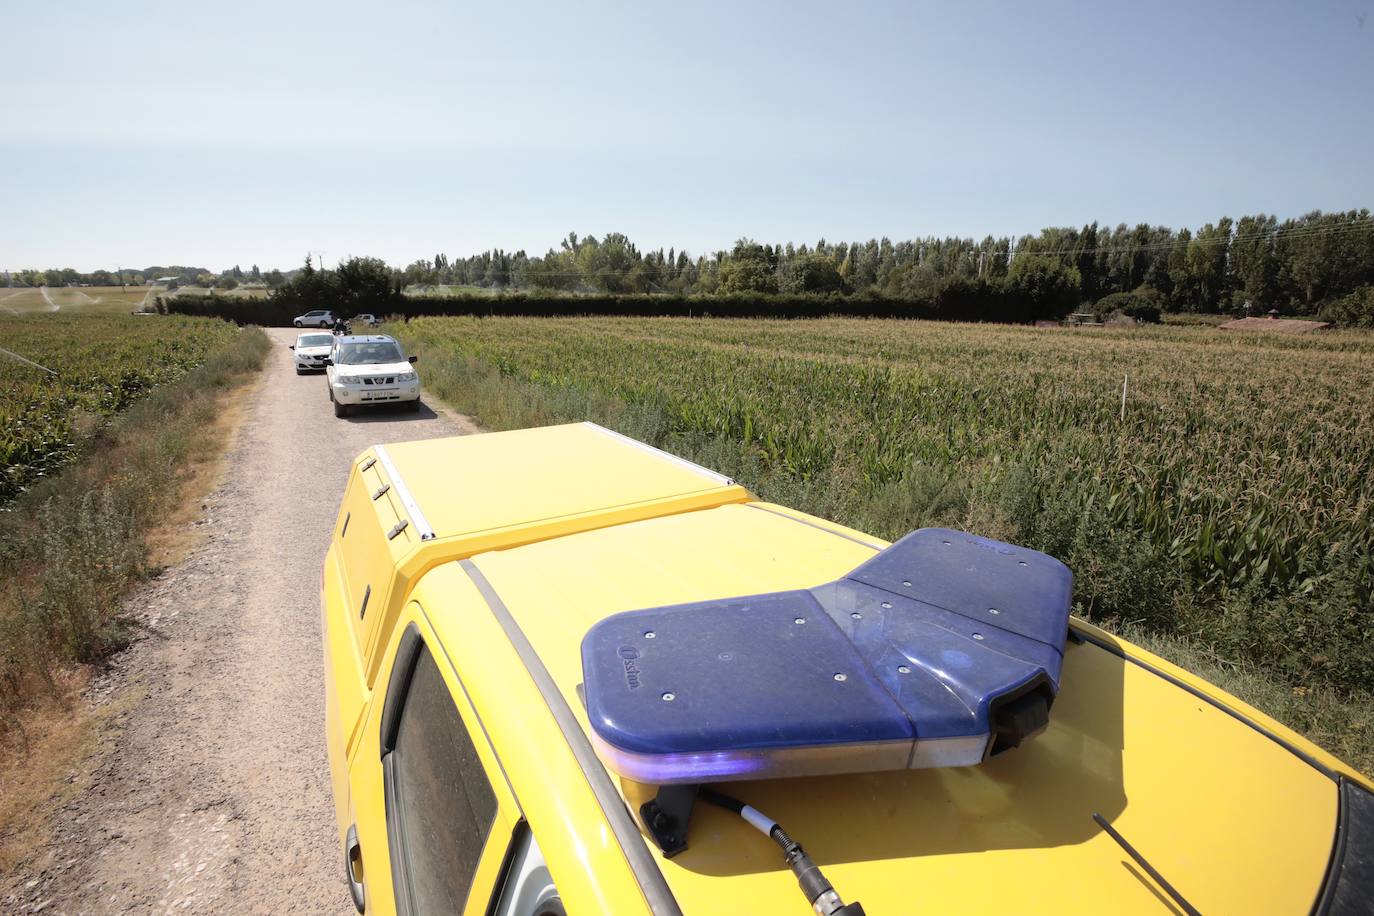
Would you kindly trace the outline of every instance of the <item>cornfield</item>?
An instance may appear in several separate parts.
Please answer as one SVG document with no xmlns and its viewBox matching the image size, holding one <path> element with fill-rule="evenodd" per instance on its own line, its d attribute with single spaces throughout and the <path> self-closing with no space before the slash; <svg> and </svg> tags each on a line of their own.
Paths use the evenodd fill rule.
<svg viewBox="0 0 1374 916">
<path fill-rule="evenodd" d="M 156 386 L 178 378 L 203 362 L 210 351 L 230 343 L 239 332 L 227 322 L 182 318 L 85 314 L 79 316 L 59 314 L 0 318 L 0 347 L 56 372 L 56 376 L 0 353 L 0 506 L 66 464 L 106 419 L 121 412 Z"/>
<path fill-rule="evenodd" d="M 1370 587 L 1374 572 L 1374 336 L 1343 333 L 1304 339 L 1243 336 L 1197 327 L 1068 330 L 876 320 L 698 320 L 670 318 L 419 318 L 395 330 L 417 352 L 439 358 L 456 353 L 545 392 L 583 392 L 653 413 L 660 442 L 691 452 L 693 442 L 732 444 L 742 479 L 848 522 L 892 539 L 921 524 L 961 524 L 1054 553 L 1076 569 L 1078 612 L 1203 639 L 1233 656 L 1278 665 L 1298 684 L 1317 680 L 1356 688 L 1374 681 Z"/>
</svg>

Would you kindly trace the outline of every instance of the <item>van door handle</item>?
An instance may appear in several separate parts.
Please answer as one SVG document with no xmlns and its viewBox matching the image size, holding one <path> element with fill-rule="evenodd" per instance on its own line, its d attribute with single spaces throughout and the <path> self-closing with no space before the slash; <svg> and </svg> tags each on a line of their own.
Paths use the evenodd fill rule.
<svg viewBox="0 0 1374 916">
<path fill-rule="evenodd" d="M 361 914 L 365 911 L 365 894 L 363 880 L 362 856 L 361 849 L 355 825 L 351 825 L 347 831 L 346 840 L 346 870 L 351 898 L 357 912 Z"/>
</svg>

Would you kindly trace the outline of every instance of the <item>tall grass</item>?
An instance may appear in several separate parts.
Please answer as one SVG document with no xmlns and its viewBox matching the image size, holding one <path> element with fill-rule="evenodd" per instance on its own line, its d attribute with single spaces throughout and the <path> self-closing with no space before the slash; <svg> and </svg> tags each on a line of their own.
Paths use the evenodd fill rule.
<svg viewBox="0 0 1374 916">
<path fill-rule="evenodd" d="M 128 631 L 118 609 L 121 595 L 149 571 L 145 536 L 176 495 L 178 480 L 187 463 L 213 447 L 203 433 L 214 422 L 219 395 L 260 367 L 271 343 L 260 329 L 245 329 L 177 381 L 156 388 L 112 423 L 92 446 L 86 458 L 28 491 L 0 512 L 0 730 L 15 724 L 14 716 L 32 694 L 52 681 L 52 672 L 64 664 L 94 662 L 125 641 Z"/>
<path fill-rule="evenodd" d="M 1368 596 L 1368 477 L 1371 405 L 1340 394 L 1302 430 L 1291 426 L 1314 399 L 1287 406 L 1261 396 L 1268 377 L 1301 367 L 1309 374 L 1282 388 L 1326 391 L 1372 377 L 1368 338 L 1331 338 L 1329 350 L 1220 340 L 1221 352 L 1207 353 L 1209 331 L 1168 330 L 1122 339 L 973 327 L 896 328 L 897 340 L 884 340 L 877 322 L 726 322 L 424 319 L 391 328 L 417 353 L 427 389 L 495 430 L 588 418 L 726 473 L 768 498 L 893 539 L 918 526 L 951 526 L 1036 547 L 1064 559 L 1076 573 L 1076 612 L 1144 640 L 1148 647 L 1208 676 L 1362 766 L 1374 764 L 1374 730 L 1368 713 L 1374 652 Z M 1130 355 L 1140 387 L 1122 429 L 1118 386 L 1104 396 L 1084 389 L 1095 379 L 1088 360 L 1115 362 Z M 1169 374 L 1243 359 L 1256 377 L 1211 378 L 1215 401 L 1167 384 Z M 943 362 L 912 339 L 927 333 L 967 337 Z M 1270 573 L 1258 544 L 1292 567 L 1284 579 Z M 983 394 L 968 388 L 981 371 L 987 378 Z M 1192 442 L 1175 434 L 1174 426 L 1192 424 Z M 1350 423 L 1338 448 L 1336 425 Z M 898 352 L 875 358 L 865 348 Z"/>
<path fill-rule="evenodd" d="M 1374 641 L 1369 588 L 1374 575 L 1374 400 L 1374 337 L 1350 333 L 1300 343 L 1185 328 L 1077 332 L 979 325 L 861 320 L 696 322 L 682 319 L 422 319 L 407 322 L 400 334 L 426 351 L 459 351 L 560 396 L 563 388 L 584 391 L 651 412 L 664 437 L 722 443 L 790 490 L 806 489 L 836 517 L 894 538 L 914 525 L 961 515 L 1066 560 L 1077 572 L 1082 612 L 1096 619 L 1132 619 L 1154 630 L 1219 641 L 1231 655 L 1285 669 L 1297 682 L 1356 687 L 1374 683 Z"/>
</svg>

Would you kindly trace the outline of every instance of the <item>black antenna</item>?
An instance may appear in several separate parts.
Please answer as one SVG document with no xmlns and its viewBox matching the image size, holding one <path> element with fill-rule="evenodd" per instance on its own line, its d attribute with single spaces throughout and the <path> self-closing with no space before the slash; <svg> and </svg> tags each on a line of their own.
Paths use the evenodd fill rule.
<svg viewBox="0 0 1374 916">
<path fill-rule="evenodd" d="M 1188 916 L 1201 916 L 1200 912 L 1189 903 L 1135 848 L 1098 813 L 1094 812 L 1092 817 L 1124 851 L 1158 883 Z"/>
</svg>

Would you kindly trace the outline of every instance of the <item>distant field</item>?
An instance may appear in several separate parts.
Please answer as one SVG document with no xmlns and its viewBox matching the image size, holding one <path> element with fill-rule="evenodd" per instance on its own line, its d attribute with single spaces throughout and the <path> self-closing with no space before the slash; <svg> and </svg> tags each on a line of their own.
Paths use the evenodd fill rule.
<svg viewBox="0 0 1374 916">
<path fill-rule="evenodd" d="M 408 286 L 404 291 L 406 295 L 424 297 L 433 296 L 440 297 L 464 295 L 495 295 L 508 291 L 500 288 L 460 284 L 440 284 L 433 286 Z"/>
<path fill-rule="evenodd" d="M 259 299 L 266 298 L 270 291 L 264 288 L 239 288 L 232 290 L 212 289 L 190 286 L 179 287 L 174 295 L 181 297 L 207 297 L 211 295 L 218 297 Z"/>
<path fill-rule="evenodd" d="M 154 299 L 159 296 L 202 297 L 212 295 L 233 298 L 265 298 L 269 291 L 265 289 L 210 290 L 198 287 L 183 287 L 172 293 L 161 287 L 132 286 L 126 287 L 88 287 L 0 288 L 0 316 L 41 313 L 100 314 L 127 314 L 142 308 L 152 309 Z"/>
<path fill-rule="evenodd" d="M 128 313 L 137 309 L 149 296 L 149 286 L 130 286 L 126 288 L 115 287 L 58 287 L 13 289 L 0 287 L 0 315 L 52 312 L 95 313 Z M 153 295 L 164 291 L 157 288 Z"/>
<path fill-rule="evenodd" d="M 140 317 L 102 313 L 89 307 L 62 310 L 54 314 L 13 317 L 0 312 L 0 347 L 55 371 L 56 377 L 0 352 L 0 506 L 38 480 L 62 468 L 106 419 L 122 411 L 158 385 L 176 379 L 203 362 L 209 352 L 232 341 L 238 332 L 231 324 L 215 320 L 169 316 Z"/>
</svg>

